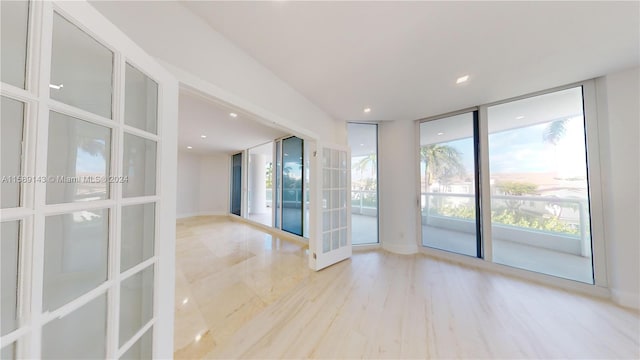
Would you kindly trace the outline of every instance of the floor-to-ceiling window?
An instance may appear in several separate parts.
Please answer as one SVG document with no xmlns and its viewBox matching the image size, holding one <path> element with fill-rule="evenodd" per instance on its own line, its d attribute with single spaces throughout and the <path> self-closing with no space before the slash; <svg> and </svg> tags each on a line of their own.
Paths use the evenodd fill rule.
<svg viewBox="0 0 640 360">
<path fill-rule="evenodd" d="M 351 151 L 351 178 L 352 244 L 357 245 L 378 243 L 378 201 L 377 124 L 355 123 L 348 123 L 348 140 Z"/>
<path fill-rule="evenodd" d="M 585 140 L 585 127 L 582 86 L 488 107 L 488 136 L 491 196 L 491 219 L 494 262 L 589 283 L 593 282 L 589 201 L 589 189 Z"/>
<path fill-rule="evenodd" d="M 270 226 L 273 225 L 272 207 L 273 201 L 273 186 L 272 182 L 273 174 L 273 141 L 253 148 L 248 150 L 248 210 L 247 215 L 248 219 Z"/>
<path fill-rule="evenodd" d="M 487 259 L 496 263 L 587 283 L 594 283 L 594 270 L 588 162 L 598 156 L 588 153 L 586 143 L 588 126 L 586 121 L 584 93 L 586 84 L 546 93 L 497 103 L 464 113 L 424 121 L 420 123 L 420 184 L 422 245 L 430 247 Z"/>
<path fill-rule="evenodd" d="M 422 245 L 472 256 L 480 256 L 477 227 L 479 222 L 476 209 L 477 204 L 476 193 L 475 131 L 474 118 L 478 113 L 474 111 L 420 123 L 420 130 L 421 218 Z"/>
<path fill-rule="evenodd" d="M 230 207 L 231 213 L 242 217 L 242 170 L 243 158 L 242 153 L 237 153 L 232 156 L 232 168 L 231 191 L 231 196 Z"/>
</svg>

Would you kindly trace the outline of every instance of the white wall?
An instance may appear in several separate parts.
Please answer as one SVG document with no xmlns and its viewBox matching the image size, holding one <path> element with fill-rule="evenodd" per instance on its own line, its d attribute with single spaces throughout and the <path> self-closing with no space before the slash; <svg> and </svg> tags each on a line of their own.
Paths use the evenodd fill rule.
<svg viewBox="0 0 640 360">
<path fill-rule="evenodd" d="M 418 249 L 416 240 L 417 236 L 417 197 L 416 190 L 417 180 L 415 123 L 411 121 L 390 121 L 379 124 L 379 155 L 380 233 L 380 238 L 383 248 L 396 253 L 407 254 L 416 253 Z"/>
<path fill-rule="evenodd" d="M 598 110 L 601 150 L 600 154 L 602 171 L 605 232 L 608 278 L 613 300 L 624 306 L 640 309 L 640 165 L 640 125 L 640 67 L 605 76 L 597 81 Z"/>
<path fill-rule="evenodd" d="M 181 82 L 194 86 L 187 78 L 192 78 L 208 92 L 217 98 L 251 112 L 270 122 L 276 123 L 304 135 L 313 134 L 323 141 L 346 143 L 346 132 L 342 121 L 336 121 L 275 75 L 183 6 L 173 2 L 112 2 L 90 1 L 94 6 L 149 53 L 176 68 L 170 68 Z"/>
<path fill-rule="evenodd" d="M 178 153 L 177 196 L 177 217 L 179 218 L 202 215 L 220 215 L 228 213 L 229 181 L 229 159 L 227 154 L 199 155 L 181 151 Z"/>
</svg>

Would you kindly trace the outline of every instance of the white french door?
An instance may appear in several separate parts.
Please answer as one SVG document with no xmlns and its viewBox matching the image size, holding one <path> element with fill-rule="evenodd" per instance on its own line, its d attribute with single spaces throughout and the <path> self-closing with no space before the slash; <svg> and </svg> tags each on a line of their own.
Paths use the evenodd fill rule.
<svg viewBox="0 0 640 360">
<path fill-rule="evenodd" d="M 28 358 L 168 358 L 173 356 L 173 309 L 175 258 L 175 187 L 178 84 L 171 75 L 86 2 L 2 1 L 2 145 L 1 273 L 1 359 Z"/>
<path fill-rule="evenodd" d="M 346 259 L 352 256 L 351 231 L 351 206 L 350 161 L 351 157 L 349 148 L 345 146 L 323 144 L 319 144 L 312 158 L 314 164 L 312 169 L 317 169 L 312 177 L 318 186 L 312 186 L 311 202 L 315 208 L 314 216 L 316 221 L 310 222 L 314 225 L 311 229 L 312 235 L 310 239 L 309 266 L 315 270 L 319 270 Z"/>
</svg>

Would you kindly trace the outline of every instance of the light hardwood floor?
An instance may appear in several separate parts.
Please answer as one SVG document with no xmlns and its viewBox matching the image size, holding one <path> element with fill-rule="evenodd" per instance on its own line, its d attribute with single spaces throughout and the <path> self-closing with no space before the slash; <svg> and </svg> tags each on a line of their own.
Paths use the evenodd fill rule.
<svg viewBox="0 0 640 360">
<path fill-rule="evenodd" d="M 403 256 L 380 251 L 357 253 L 350 259 L 319 272 L 313 272 L 307 268 L 307 253 L 303 246 L 281 240 L 243 223 L 219 217 L 198 217 L 178 221 L 175 350 L 175 358 L 404 358 L 601 358 L 605 359 L 640 358 L 640 318 L 638 313 L 623 309 L 603 300 L 583 296 L 492 273 L 468 268 L 420 255 Z"/>
</svg>

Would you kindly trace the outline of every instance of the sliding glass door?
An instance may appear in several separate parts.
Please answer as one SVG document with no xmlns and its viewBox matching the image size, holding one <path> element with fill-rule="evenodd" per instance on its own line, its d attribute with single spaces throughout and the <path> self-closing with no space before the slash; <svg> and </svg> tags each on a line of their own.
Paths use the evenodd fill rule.
<svg viewBox="0 0 640 360">
<path fill-rule="evenodd" d="M 237 153 L 232 156 L 232 169 L 230 210 L 232 214 L 242 216 L 242 170 L 243 158 L 242 153 Z"/>
<path fill-rule="evenodd" d="M 294 136 L 282 140 L 282 158 L 281 179 L 281 229 L 288 232 L 301 236 L 303 235 L 304 203 L 303 181 L 304 167 L 304 161 L 303 157 L 304 151 L 304 144 L 303 140 Z"/>
<path fill-rule="evenodd" d="M 477 193 L 475 138 L 475 127 L 477 112 L 474 111 L 420 123 L 421 222 L 422 245 L 476 257 L 481 257 L 481 253 L 479 225 Z"/>
<path fill-rule="evenodd" d="M 597 162 L 597 154 L 590 154 L 586 146 L 587 132 L 584 95 L 587 84 L 481 107 L 478 110 L 420 122 L 420 191 L 422 244 L 429 247 L 486 259 L 501 264 L 591 284 L 596 283 L 595 277 L 603 279 L 603 271 L 594 276 L 594 269 L 588 159 Z"/>
</svg>

